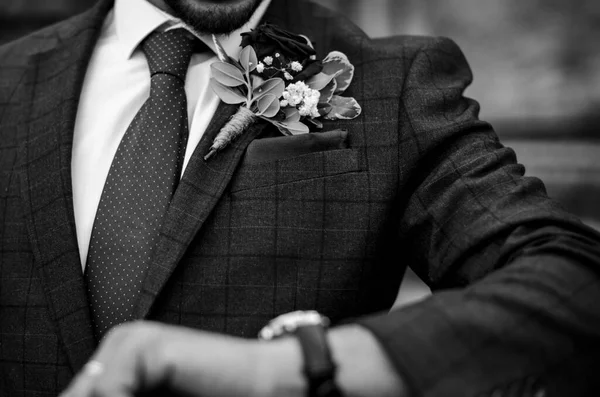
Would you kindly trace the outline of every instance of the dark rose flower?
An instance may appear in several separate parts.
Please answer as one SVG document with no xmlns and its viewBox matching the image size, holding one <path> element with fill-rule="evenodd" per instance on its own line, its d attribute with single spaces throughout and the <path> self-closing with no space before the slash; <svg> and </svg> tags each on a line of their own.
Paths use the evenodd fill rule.
<svg viewBox="0 0 600 397">
<path fill-rule="evenodd" d="M 282 29 L 275 25 L 265 23 L 250 31 L 241 34 L 242 37 L 241 48 L 251 44 L 257 54 L 258 59 L 261 60 L 266 56 L 273 56 L 274 53 L 279 53 L 291 60 L 303 61 L 311 56 L 316 54 L 315 50 L 308 44 L 305 38 L 301 36 Z"/>
</svg>

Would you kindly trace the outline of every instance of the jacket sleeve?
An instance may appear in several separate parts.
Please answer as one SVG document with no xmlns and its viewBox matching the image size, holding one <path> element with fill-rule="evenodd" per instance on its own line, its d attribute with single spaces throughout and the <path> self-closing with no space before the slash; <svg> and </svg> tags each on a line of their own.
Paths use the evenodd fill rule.
<svg viewBox="0 0 600 397">
<path fill-rule="evenodd" d="M 600 387 L 597 370 L 600 366 L 600 236 L 547 197 L 544 186 L 538 178 L 524 177 L 524 167 L 517 163 L 513 150 L 503 146 L 490 126 L 478 119 L 478 104 L 462 95 L 471 80 L 471 72 L 459 48 L 449 39 L 439 38 L 421 48 L 413 59 L 403 89 L 400 119 L 400 132 L 413 141 L 419 152 L 412 164 L 413 182 L 398 232 L 399 244 L 409 250 L 411 267 L 427 282 L 435 293 L 428 299 L 410 306 L 360 319 L 359 323 L 371 330 L 389 355 L 391 361 L 416 396 L 583 396 Z"/>
</svg>

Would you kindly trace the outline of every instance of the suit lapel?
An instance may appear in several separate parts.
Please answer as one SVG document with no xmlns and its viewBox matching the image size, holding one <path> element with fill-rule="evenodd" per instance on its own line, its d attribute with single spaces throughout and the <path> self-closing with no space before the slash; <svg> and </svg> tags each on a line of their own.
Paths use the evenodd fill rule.
<svg viewBox="0 0 600 397">
<path fill-rule="evenodd" d="M 213 210 L 220 199 L 248 145 L 263 129 L 266 123 L 258 123 L 250 128 L 239 138 L 207 162 L 202 159 L 208 152 L 214 138 L 221 128 L 236 110 L 238 105 L 226 105 L 221 103 L 202 138 L 194 152 L 168 210 L 149 269 L 144 281 L 140 297 L 134 310 L 135 319 L 142 319 L 147 316 L 156 298 L 175 269 L 191 242 Z M 269 21 L 299 32 L 311 35 L 317 31 L 312 22 L 309 26 L 303 25 L 311 19 L 310 12 L 301 8 L 308 3 L 288 0 L 273 0 L 263 18 L 263 21 Z M 291 23 L 299 19 L 301 25 Z M 321 44 L 325 41 L 319 37 L 317 39 Z M 297 17 L 303 15 L 302 19 Z"/>
<path fill-rule="evenodd" d="M 29 233 L 37 270 L 42 283 L 51 314 L 65 347 L 71 368 L 75 371 L 82 367 L 95 348 L 86 294 L 76 239 L 71 180 L 71 153 L 75 118 L 79 96 L 86 68 L 105 15 L 112 5 L 110 1 L 102 1 L 91 10 L 66 22 L 50 37 L 46 37 L 47 48 L 31 56 L 30 69 L 26 72 L 24 85 L 30 92 L 29 104 L 24 107 L 28 112 L 27 137 L 20 147 L 22 193 Z"/>
<path fill-rule="evenodd" d="M 76 238 L 71 185 L 71 156 L 74 124 L 79 97 L 87 65 L 104 19 L 112 4 L 113 0 L 101 0 L 92 10 L 73 19 L 47 42 L 54 42 L 51 48 L 32 56 L 32 65 L 25 78 L 25 84 L 30 86 L 28 137 L 21 148 L 22 167 L 21 180 L 28 227 L 36 262 L 52 316 L 65 346 L 71 367 L 76 371 L 82 367 L 94 350 L 95 344 Z M 144 318 L 190 243 L 219 201 L 235 170 L 247 146 L 264 128 L 263 122 L 253 126 L 227 148 L 206 163 L 203 158 L 217 133 L 235 111 L 237 106 L 221 104 L 194 153 L 171 204 L 135 312 L 136 318 Z M 264 19 L 310 35 L 311 29 L 302 31 L 299 26 L 289 26 L 301 10 L 294 1 L 274 0 L 265 15 Z"/>
<path fill-rule="evenodd" d="M 214 138 L 221 128 L 237 110 L 237 105 L 228 105 L 221 103 L 202 138 L 195 150 L 174 196 L 167 214 L 154 252 L 153 259 L 143 284 L 141 295 L 134 312 L 137 319 L 146 317 L 156 297 L 176 267 L 183 254 L 214 208 L 232 177 L 237 166 L 247 146 L 265 128 L 265 123 L 258 123 L 252 126 L 240 137 L 208 161 L 204 161 L 203 157 L 207 154 Z"/>
</svg>

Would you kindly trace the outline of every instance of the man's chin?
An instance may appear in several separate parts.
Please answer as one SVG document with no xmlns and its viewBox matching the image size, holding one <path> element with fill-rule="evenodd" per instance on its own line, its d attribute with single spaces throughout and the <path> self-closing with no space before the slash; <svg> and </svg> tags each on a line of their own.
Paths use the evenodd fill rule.
<svg viewBox="0 0 600 397">
<path fill-rule="evenodd" d="M 222 34 L 229 33 L 243 26 L 251 17 L 263 0 L 162 0 L 170 9 L 169 11 L 189 25 L 199 33 L 208 34 Z"/>
</svg>

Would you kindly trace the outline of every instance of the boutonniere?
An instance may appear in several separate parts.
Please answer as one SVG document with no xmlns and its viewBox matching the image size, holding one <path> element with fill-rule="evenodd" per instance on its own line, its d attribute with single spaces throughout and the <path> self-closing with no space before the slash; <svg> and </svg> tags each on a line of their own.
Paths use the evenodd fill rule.
<svg viewBox="0 0 600 397">
<path fill-rule="evenodd" d="M 203 158 L 206 160 L 225 147 L 254 123 L 261 120 L 274 124 L 284 136 L 309 133 L 311 129 L 321 129 L 323 125 L 320 119 L 335 120 L 340 119 L 353 119 L 361 113 L 361 107 L 354 98 L 341 96 L 351 83 L 355 68 L 349 61 L 346 55 L 338 51 L 332 51 L 324 59 L 319 59 L 310 41 L 305 36 L 294 34 L 271 24 L 264 24 L 246 33 L 242 33 L 241 50 L 237 61 L 227 55 L 217 38 L 213 35 L 213 40 L 220 60 L 211 64 L 210 86 L 222 101 L 228 104 L 241 104 L 237 111 L 216 136 L 208 154 Z"/>
</svg>

